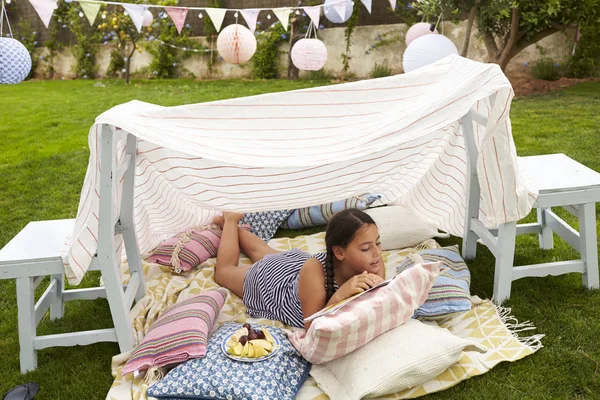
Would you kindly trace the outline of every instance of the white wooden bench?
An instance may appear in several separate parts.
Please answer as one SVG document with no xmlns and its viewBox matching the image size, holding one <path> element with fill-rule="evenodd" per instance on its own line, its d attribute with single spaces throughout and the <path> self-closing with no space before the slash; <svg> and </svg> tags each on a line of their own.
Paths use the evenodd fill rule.
<svg viewBox="0 0 600 400">
<path fill-rule="evenodd" d="M 478 219 L 480 190 L 476 171 L 477 153 L 474 141 L 472 121 L 484 125 L 486 120 L 471 110 L 463 120 L 467 152 L 469 157 L 468 200 L 462 254 L 464 259 L 473 259 L 476 254 L 476 247 L 478 238 L 496 257 L 493 294 L 493 300 L 497 303 L 501 303 L 510 297 L 512 281 L 526 277 L 538 277 L 576 272 L 582 273 L 583 286 L 593 289 L 599 289 L 599 279 L 595 204 L 600 201 L 600 174 L 563 154 L 555 154 L 525 157 L 519 157 L 519 171 L 540 191 L 534 206 L 537 210 L 537 223 L 523 224 L 519 225 L 515 222 L 505 223 L 495 229 L 489 229 Z M 553 233 L 557 234 L 580 253 L 581 259 L 514 267 L 515 242 L 516 234 L 539 234 L 539 241 L 541 249 L 551 249 L 553 245 Z M 577 231 L 552 211 L 552 207 L 562 207 L 579 219 L 579 230 Z"/>
</svg>

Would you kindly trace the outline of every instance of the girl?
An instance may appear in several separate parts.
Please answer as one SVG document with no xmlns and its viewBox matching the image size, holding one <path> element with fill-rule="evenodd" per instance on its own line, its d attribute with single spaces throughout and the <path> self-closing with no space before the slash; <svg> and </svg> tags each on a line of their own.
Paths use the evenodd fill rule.
<svg viewBox="0 0 600 400">
<path fill-rule="evenodd" d="M 385 269 L 381 254 L 378 230 L 373 220 L 368 214 L 356 209 L 348 209 L 335 214 L 328 224 L 325 239 L 327 251 L 311 255 L 298 249 L 280 252 L 270 247 L 257 236 L 237 226 L 244 214 L 228 213 L 214 218 L 213 222 L 222 227 L 223 231 L 217 255 L 215 278 L 216 283 L 227 288 L 240 297 L 248 308 L 247 312 L 252 317 L 278 320 L 289 325 L 309 329 L 310 322 L 304 323 L 303 319 L 328 306 L 383 282 L 385 275 Z M 240 248 L 253 262 L 252 266 L 238 266 Z"/>
</svg>

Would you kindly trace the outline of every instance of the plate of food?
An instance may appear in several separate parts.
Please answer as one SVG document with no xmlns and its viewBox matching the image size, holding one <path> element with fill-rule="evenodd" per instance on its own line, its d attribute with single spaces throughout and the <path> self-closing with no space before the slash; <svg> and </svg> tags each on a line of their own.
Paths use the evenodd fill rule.
<svg viewBox="0 0 600 400">
<path fill-rule="evenodd" d="M 221 345 L 221 348 L 225 355 L 231 359 L 243 362 L 256 362 L 265 360 L 271 357 L 278 352 L 281 347 L 279 340 L 271 335 L 266 328 L 254 329 L 250 324 L 246 323 L 239 329 L 232 334 L 224 338 Z"/>
</svg>

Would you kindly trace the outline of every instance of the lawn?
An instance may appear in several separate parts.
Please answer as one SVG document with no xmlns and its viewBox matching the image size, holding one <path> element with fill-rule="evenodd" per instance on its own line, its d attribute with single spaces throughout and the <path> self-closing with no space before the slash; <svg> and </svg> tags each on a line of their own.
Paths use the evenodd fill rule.
<svg viewBox="0 0 600 400">
<path fill-rule="evenodd" d="M 75 217 L 88 158 L 87 135 L 95 117 L 112 106 L 134 99 L 165 105 L 192 103 L 321 85 L 326 82 L 296 81 L 235 81 L 197 82 L 185 80 L 135 81 L 129 86 L 113 81 L 55 81 L 27 82 L 14 86 L 0 85 L 0 248 L 30 221 Z M 511 364 L 501 364 L 485 375 L 468 380 L 431 398 L 471 399 L 574 398 L 600 398 L 600 291 L 587 291 L 581 288 L 581 275 L 570 274 L 557 277 L 527 278 L 514 282 L 512 296 L 507 303 L 516 319 L 533 321 L 538 328 L 535 333 L 545 333 L 544 348 L 532 356 Z M 46 349 L 38 352 L 38 369 L 24 376 L 19 373 L 19 353 L 15 281 L 0 280 L 0 395 L 15 385 L 30 381 L 40 382 L 42 390 L 36 399 L 104 399 L 113 379 L 110 373 L 111 357 L 119 351 L 116 343 L 104 343 L 82 347 Z M 582 84 L 565 90 L 513 101 L 511 116 L 513 131 L 519 156 L 562 152 L 600 172 L 600 82 Z M 38 334 L 112 327 L 106 300 L 67 302 L 64 318 L 57 322 L 41 321 Z M 537 236 L 522 236 L 517 239 L 516 264 L 537 263 L 577 257 L 576 252 L 560 239 L 555 239 L 555 250 L 545 251 L 537 250 Z M 479 246 L 477 260 L 468 263 L 472 273 L 472 293 L 484 298 L 491 298 L 493 281 L 493 257 L 484 247 Z M 98 275 L 90 273 L 83 282 L 87 286 L 96 286 Z M 457 237 L 439 241 L 443 244 L 461 243 Z M 600 206 L 596 206 L 598 220 L 600 218 Z M 571 222 L 573 217 L 560 213 Z"/>
</svg>

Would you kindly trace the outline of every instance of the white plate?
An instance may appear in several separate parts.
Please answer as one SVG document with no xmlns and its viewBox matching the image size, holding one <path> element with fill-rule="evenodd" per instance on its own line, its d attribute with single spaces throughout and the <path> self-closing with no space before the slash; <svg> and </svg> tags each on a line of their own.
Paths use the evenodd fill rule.
<svg viewBox="0 0 600 400">
<path fill-rule="evenodd" d="M 242 362 L 256 362 L 263 361 L 271 357 L 279 351 L 281 347 L 279 339 L 274 335 L 273 338 L 275 342 L 273 345 L 272 351 L 267 355 L 262 357 L 254 358 L 250 358 L 237 356 L 227 353 L 226 341 L 236 332 L 233 332 L 232 334 L 225 337 L 221 345 L 221 349 L 225 355 L 231 359 Z"/>
</svg>

